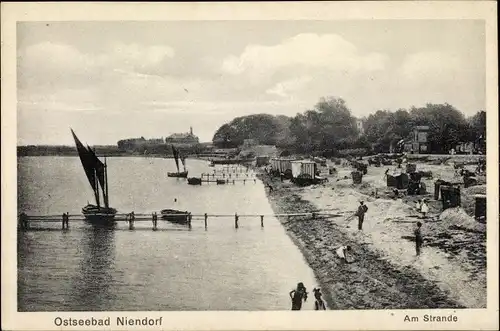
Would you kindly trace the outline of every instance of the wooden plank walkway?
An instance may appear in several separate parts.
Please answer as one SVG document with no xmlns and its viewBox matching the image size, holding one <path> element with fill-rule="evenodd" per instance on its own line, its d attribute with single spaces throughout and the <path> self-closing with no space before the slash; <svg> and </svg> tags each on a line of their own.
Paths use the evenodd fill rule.
<svg viewBox="0 0 500 331">
<path fill-rule="evenodd" d="M 264 219 L 267 217 L 274 217 L 278 218 L 283 217 L 289 218 L 294 217 L 309 217 L 313 219 L 322 218 L 343 217 L 350 216 L 340 212 L 333 213 L 332 210 L 320 210 L 298 213 L 268 214 L 207 214 L 209 213 L 201 214 L 184 213 L 174 214 L 177 216 L 187 217 L 187 221 L 183 224 L 191 227 L 192 220 L 204 220 L 205 229 L 208 229 L 208 218 L 234 218 L 234 226 L 237 230 L 240 218 L 260 218 L 260 225 L 264 228 Z M 22 230 L 29 230 L 29 224 L 34 223 L 42 224 L 45 223 L 62 223 L 63 229 L 68 228 L 70 223 L 87 221 L 83 215 L 79 214 L 67 214 L 68 220 L 65 227 L 62 215 L 30 215 L 24 214 L 23 220 L 19 219 L 19 225 Z M 143 213 L 133 214 L 133 218 L 130 217 L 132 213 L 124 214 L 115 214 L 114 222 L 125 222 L 129 223 L 129 228 L 133 229 L 135 222 L 143 222 L 145 221 L 153 223 L 153 229 L 157 230 L 158 219 L 165 221 L 169 221 L 161 219 L 161 214 L 156 213 L 156 221 L 153 217 L 153 213 Z"/>
</svg>

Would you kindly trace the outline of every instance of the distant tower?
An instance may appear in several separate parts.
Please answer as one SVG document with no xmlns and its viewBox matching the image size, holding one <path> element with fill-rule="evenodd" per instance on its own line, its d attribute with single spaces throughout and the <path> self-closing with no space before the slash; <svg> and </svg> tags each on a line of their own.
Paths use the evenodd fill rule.
<svg viewBox="0 0 500 331">
<path fill-rule="evenodd" d="M 192 137 L 193 133 L 193 130 L 191 125 L 190 130 L 190 134 Z"/>
</svg>

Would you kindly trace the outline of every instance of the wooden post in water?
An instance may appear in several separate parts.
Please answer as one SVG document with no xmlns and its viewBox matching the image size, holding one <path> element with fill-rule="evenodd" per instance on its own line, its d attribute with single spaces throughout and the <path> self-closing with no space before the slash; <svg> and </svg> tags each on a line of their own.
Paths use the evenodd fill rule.
<svg viewBox="0 0 500 331">
<path fill-rule="evenodd" d="M 260 216 L 261 222 L 261 227 L 264 227 L 264 216 L 262 215 Z"/>
<path fill-rule="evenodd" d="M 237 213 L 235 213 L 235 227 L 237 230 L 239 226 L 238 223 L 239 215 L 238 217 Z"/>
<path fill-rule="evenodd" d="M 191 212 L 189 212 L 188 217 L 188 226 L 190 230 L 191 228 L 191 224 L 192 216 Z"/>
<path fill-rule="evenodd" d="M 204 215 L 204 221 L 205 231 L 207 228 L 207 222 L 208 216 L 206 212 Z"/>
<path fill-rule="evenodd" d="M 154 213 L 152 214 L 153 230 L 157 230 L 157 226 L 156 213 Z"/>
<path fill-rule="evenodd" d="M 62 228 L 64 231 L 65 227 L 65 217 L 66 217 L 65 213 L 63 213 L 62 218 Z"/>
<path fill-rule="evenodd" d="M 133 230 L 134 226 L 133 215 L 131 212 L 127 217 L 129 222 L 129 230 Z"/>
</svg>

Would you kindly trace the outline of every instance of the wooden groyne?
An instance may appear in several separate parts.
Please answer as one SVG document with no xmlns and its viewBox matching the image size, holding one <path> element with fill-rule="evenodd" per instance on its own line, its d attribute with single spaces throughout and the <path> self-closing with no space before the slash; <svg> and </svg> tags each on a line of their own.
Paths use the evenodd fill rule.
<svg viewBox="0 0 500 331">
<path fill-rule="evenodd" d="M 322 218 L 346 217 L 343 213 L 333 213 L 332 210 L 320 210 L 300 213 L 270 214 L 210 214 L 206 213 L 202 214 L 182 213 L 174 214 L 177 216 L 186 216 L 187 222 L 183 223 L 186 227 L 191 228 L 193 220 L 198 221 L 203 220 L 205 229 L 208 229 L 208 220 L 212 218 L 230 218 L 234 220 L 234 228 L 239 228 L 239 222 L 241 218 L 255 218 L 260 222 L 260 226 L 264 229 L 264 222 L 265 218 L 273 217 L 278 218 L 288 218 L 289 220 L 293 217 L 304 217 L 313 219 Z M 63 229 L 69 229 L 71 224 L 78 222 L 90 222 L 82 214 L 71 214 L 68 213 L 59 215 L 54 214 L 50 215 L 32 215 L 22 214 L 19 218 L 19 229 L 25 231 L 31 229 L 30 224 L 60 223 Z M 129 229 L 133 231 L 135 222 L 152 222 L 152 229 L 156 230 L 158 226 L 158 214 L 155 212 L 151 213 L 140 213 L 116 214 L 112 223 L 124 222 L 129 224 Z M 170 223 L 170 221 L 161 219 L 164 222 Z"/>
</svg>

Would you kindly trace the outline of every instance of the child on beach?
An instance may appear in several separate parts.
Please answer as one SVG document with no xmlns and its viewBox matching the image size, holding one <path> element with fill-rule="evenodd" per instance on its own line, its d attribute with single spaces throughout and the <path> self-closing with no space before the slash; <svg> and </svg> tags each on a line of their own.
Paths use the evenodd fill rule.
<svg viewBox="0 0 500 331">
<path fill-rule="evenodd" d="M 307 300 L 307 294 L 308 294 L 304 285 L 302 282 L 298 283 L 298 284 L 296 289 L 291 291 L 290 292 L 289 294 L 292 301 L 292 310 L 301 310 L 302 304 L 302 299 L 305 303 Z"/>
<path fill-rule="evenodd" d="M 326 306 L 325 303 L 322 298 L 322 294 L 320 289 L 318 288 L 319 289 L 314 288 L 313 290 L 315 298 L 315 310 L 326 310 Z"/>
<path fill-rule="evenodd" d="M 420 209 L 421 212 L 423 216 L 424 219 L 429 211 L 429 208 L 425 199 L 423 199 L 422 202 Z"/>
</svg>

